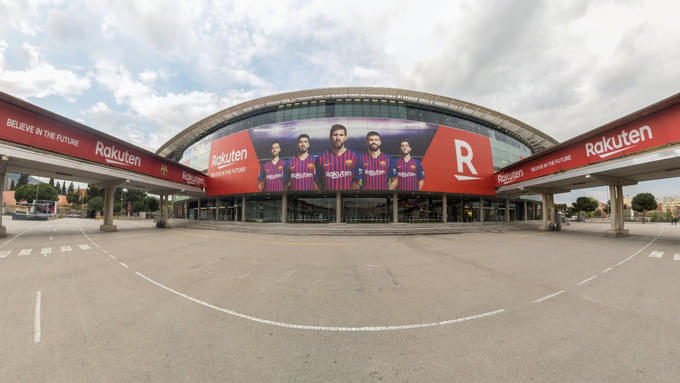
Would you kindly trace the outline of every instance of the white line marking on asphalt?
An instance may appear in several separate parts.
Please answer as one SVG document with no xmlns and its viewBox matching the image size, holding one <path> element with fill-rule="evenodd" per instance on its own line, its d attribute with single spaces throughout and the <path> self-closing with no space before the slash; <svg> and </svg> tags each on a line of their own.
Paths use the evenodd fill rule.
<svg viewBox="0 0 680 383">
<path fill-rule="evenodd" d="M 32 251 L 32 247 L 31 249 L 23 249 L 19 252 L 18 256 L 30 255 Z"/>
<path fill-rule="evenodd" d="M 36 226 L 25 229 L 24 231 L 23 231 L 17 234 L 13 237 L 11 239 L 7 240 L 0 245 L 0 246 L 4 246 L 17 238 L 28 231 L 33 229 Z"/>
<path fill-rule="evenodd" d="M 239 279 L 243 279 L 245 278 L 253 272 L 251 271 L 248 272 L 242 275 L 237 277 Z"/>
<path fill-rule="evenodd" d="M 34 343 L 40 342 L 41 338 L 41 300 L 41 291 L 39 290 L 36 295 L 35 307 L 34 324 Z"/>
<path fill-rule="evenodd" d="M 51 254 L 52 250 L 52 248 L 50 247 L 47 248 L 43 248 L 42 247 L 40 255 L 41 254 L 45 257 L 47 257 L 48 254 Z"/>
<path fill-rule="evenodd" d="M 543 297 L 535 300 L 534 299 L 533 303 L 540 303 L 546 300 L 550 299 L 559 295 L 565 292 L 565 290 L 561 290 L 559 291 L 554 293 Z"/>
<path fill-rule="evenodd" d="M 50 236 L 50 241 L 53 240 L 53 236 Z"/>
<path fill-rule="evenodd" d="M 89 242 L 93 244 L 96 248 L 100 248 L 100 245 L 99 245 L 92 240 L 84 231 L 82 228 L 82 227 L 79 226 L 79 228 L 81 232 Z"/>
<path fill-rule="evenodd" d="M 388 326 L 345 327 L 337 327 L 306 325 L 284 323 L 255 317 L 217 306 L 200 300 L 184 294 L 155 281 L 141 273 L 136 272 L 137 275 L 158 287 L 193 302 L 224 313 L 244 319 L 273 326 L 294 329 L 339 332 L 366 332 L 387 331 L 404 330 L 439 326 L 463 322 L 495 315 L 505 312 L 505 309 L 500 309 L 470 316 L 436 322 L 406 325 Z"/>
<path fill-rule="evenodd" d="M 11 250 L 3 250 L 5 251 L 0 251 L 0 258 L 5 258 L 13 251 Z"/>
<path fill-rule="evenodd" d="M 109 253 L 106 249 L 102 249 L 102 252 L 108 254 Z"/>
<path fill-rule="evenodd" d="M 129 266 L 122 262 L 120 262 L 120 266 L 121 265 L 126 268 L 129 269 Z"/>
<path fill-rule="evenodd" d="M 619 266 L 628 261 L 636 256 L 656 241 L 659 237 L 664 231 L 665 230 L 665 226 L 661 226 L 661 229 L 657 235 L 651 241 L 636 252 L 630 256 L 621 261 L 616 264 L 616 266 Z"/>
<path fill-rule="evenodd" d="M 649 257 L 654 258 L 662 258 L 664 254 L 664 252 L 660 251 L 652 251 L 649 255 Z"/>
<path fill-rule="evenodd" d="M 114 256 L 115 255 L 110 254 L 109 253 L 109 257 L 114 260 L 118 259 Z"/>
<path fill-rule="evenodd" d="M 72 250 L 71 246 L 61 246 L 60 250 L 62 251 L 60 252 L 68 252 L 72 251 Z"/>
<path fill-rule="evenodd" d="M 577 283 L 576 285 L 578 286 L 586 283 L 598 277 L 596 276 L 598 275 L 594 275 L 590 277 Z"/>
<path fill-rule="evenodd" d="M 610 267 L 602 271 L 603 274 L 613 270 L 613 267 Z"/>
<path fill-rule="evenodd" d="M 680 261 L 680 253 L 676 253 L 674 256 L 673 260 L 676 261 Z"/>
<path fill-rule="evenodd" d="M 86 244 L 80 244 L 78 245 L 81 250 L 89 250 L 90 248 L 90 246 Z"/>
</svg>

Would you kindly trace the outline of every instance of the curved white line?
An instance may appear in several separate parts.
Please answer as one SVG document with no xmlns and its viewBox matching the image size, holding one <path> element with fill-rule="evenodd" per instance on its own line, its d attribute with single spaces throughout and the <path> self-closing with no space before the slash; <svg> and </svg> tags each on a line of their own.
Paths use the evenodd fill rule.
<svg viewBox="0 0 680 383">
<path fill-rule="evenodd" d="M 192 297 L 182 293 L 155 281 L 141 273 L 136 272 L 137 275 L 160 288 L 193 302 L 224 313 L 244 319 L 273 326 L 293 329 L 322 331 L 339 332 L 366 332 L 387 331 L 404 330 L 446 325 L 463 322 L 499 314 L 505 311 L 505 309 L 500 309 L 488 312 L 444 321 L 418 324 L 390 326 L 341 327 L 323 326 L 292 324 L 264 319 L 244 314 L 217 306 Z"/>
</svg>

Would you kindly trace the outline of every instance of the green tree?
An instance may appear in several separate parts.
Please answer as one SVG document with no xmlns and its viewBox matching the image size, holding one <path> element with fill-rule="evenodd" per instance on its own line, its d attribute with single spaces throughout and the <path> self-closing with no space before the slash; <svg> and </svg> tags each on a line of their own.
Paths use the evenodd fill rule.
<svg viewBox="0 0 680 383">
<path fill-rule="evenodd" d="M 580 213 L 580 212 L 584 212 L 588 213 L 596 210 L 598 206 L 598 202 L 595 198 L 591 197 L 578 197 L 576 202 L 572 203 L 573 208 Z"/>
<path fill-rule="evenodd" d="M 101 196 L 97 196 L 88 200 L 88 211 L 93 212 L 101 212 L 103 209 L 104 205 L 104 201 L 102 197 Z"/>
<path fill-rule="evenodd" d="M 68 185 L 67 193 L 73 193 L 75 191 L 74 187 L 73 182 L 70 182 L 69 187 Z"/>
<path fill-rule="evenodd" d="M 88 184 L 88 188 L 86 192 L 86 196 L 87 200 L 89 200 L 95 197 L 103 197 L 104 195 L 104 189 L 92 184 Z"/>
<path fill-rule="evenodd" d="M 146 206 L 145 210 L 148 212 L 152 212 L 160 210 L 159 209 L 159 201 L 155 198 L 148 196 L 144 199 L 145 206 Z"/>
<path fill-rule="evenodd" d="M 57 182 L 55 187 L 58 193 L 62 192 L 61 191 L 61 186 L 60 182 Z"/>
<path fill-rule="evenodd" d="M 66 197 L 68 202 L 72 204 L 78 203 L 80 199 L 80 195 L 79 194 L 72 191 L 70 191 L 67 195 Z"/>
<path fill-rule="evenodd" d="M 41 200 L 58 201 L 58 195 L 56 189 L 47 183 L 40 183 L 42 184 L 34 185 L 30 184 L 21 186 L 15 190 L 15 200 L 20 201 L 27 201 L 28 203 L 32 203 L 36 196 L 36 188 L 38 189 L 37 192 L 38 199 Z"/>
<path fill-rule="evenodd" d="M 10 190 L 16 190 L 16 186 L 14 178 L 13 180 L 12 178 L 10 186 Z"/>
<path fill-rule="evenodd" d="M 632 201 L 631 205 L 633 210 L 637 212 L 641 212 L 645 213 L 645 212 L 649 210 L 653 210 L 657 208 L 657 203 L 654 196 L 650 193 L 640 193 L 635 195 Z M 644 214 L 642 218 L 644 223 Z"/>
<path fill-rule="evenodd" d="M 21 186 L 28 185 L 29 175 L 25 174 L 20 174 L 20 176 L 16 184 L 16 188 L 18 188 Z"/>
<path fill-rule="evenodd" d="M 136 213 L 138 212 L 145 211 L 146 206 L 143 200 L 137 200 L 132 203 L 132 211 Z"/>
<path fill-rule="evenodd" d="M 54 186 L 53 187 L 55 186 L 54 181 L 54 179 L 52 178 L 50 178 L 49 181 L 50 186 Z"/>
<path fill-rule="evenodd" d="M 65 180 L 62 184 L 60 194 L 62 195 L 66 195 L 66 184 Z"/>
</svg>

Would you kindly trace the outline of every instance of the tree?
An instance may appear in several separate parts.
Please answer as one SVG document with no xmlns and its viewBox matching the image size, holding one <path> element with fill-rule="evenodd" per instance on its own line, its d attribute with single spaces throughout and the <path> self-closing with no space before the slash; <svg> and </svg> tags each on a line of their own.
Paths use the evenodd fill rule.
<svg viewBox="0 0 680 383">
<path fill-rule="evenodd" d="M 12 178 L 10 186 L 10 190 L 16 190 L 16 186 L 14 178 L 13 180 Z"/>
<path fill-rule="evenodd" d="M 36 196 L 36 188 L 38 189 L 37 192 L 38 199 L 41 200 L 58 201 L 58 195 L 56 189 L 47 183 L 40 183 L 42 184 L 34 185 L 30 184 L 21 186 L 15 190 L 15 201 L 27 201 L 28 203 L 32 203 Z"/>
<path fill-rule="evenodd" d="M 75 191 L 74 187 L 73 182 L 70 182 L 69 186 L 67 190 L 67 193 L 73 193 Z"/>
<path fill-rule="evenodd" d="M 64 195 L 66 194 L 66 183 L 65 180 L 62 184 L 61 189 L 61 193 L 59 194 Z"/>
<path fill-rule="evenodd" d="M 572 203 L 574 209 L 579 212 L 591 212 L 596 210 L 598 206 L 598 202 L 595 198 L 591 197 L 578 197 L 575 203 Z"/>
<path fill-rule="evenodd" d="M 144 201 L 146 208 L 145 210 L 148 212 L 152 212 L 160 210 L 159 209 L 159 203 L 157 199 L 152 197 L 146 196 L 148 197 L 145 197 Z"/>
<path fill-rule="evenodd" d="M 139 200 L 132 202 L 132 211 L 136 213 L 142 211 L 144 211 L 146 207 L 143 200 Z"/>
<path fill-rule="evenodd" d="M 76 203 L 80 200 L 80 196 L 79 194 L 72 191 L 70 191 L 67 195 L 66 197 L 68 202 L 72 204 Z"/>
<path fill-rule="evenodd" d="M 49 181 L 50 186 L 54 186 L 53 187 L 55 186 L 54 181 L 54 179 L 52 178 L 50 178 Z"/>
<path fill-rule="evenodd" d="M 657 203 L 654 196 L 650 193 L 640 193 L 635 195 L 632 201 L 632 209 L 637 212 L 645 212 L 649 210 L 653 210 L 657 208 Z M 643 223 L 644 221 L 644 213 L 643 215 Z"/>
<path fill-rule="evenodd" d="M 102 197 L 104 196 L 104 189 L 102 188 L 97 187 L 96 185 L 88 184 L 88 188 L 86 191 L 86 196 L 87 200 L 89 200 L 97 196 Z"/>
<path fill-rule="evenodd" d="M 93 212 L 99 212 L 103 210 L 104 205 L 104 201 L 102 197 L 101 196 L 97 196 L 88 200 L 88 211 Z"/>
<path fill-rule="evenodd" d="M 62 192 L 61 191 L 61 186 L 60 182 L 57 182 L 55 187 L 58 193 Z"/>
<path fill-rule="evenodd" d="M 17 190 L 20 186 L 26 185 L 28 184 L 29 176 L 30 175 L 24 174 L 20 174 L 20 176 L 16 184 L 16 185 Z"/>
</svg>

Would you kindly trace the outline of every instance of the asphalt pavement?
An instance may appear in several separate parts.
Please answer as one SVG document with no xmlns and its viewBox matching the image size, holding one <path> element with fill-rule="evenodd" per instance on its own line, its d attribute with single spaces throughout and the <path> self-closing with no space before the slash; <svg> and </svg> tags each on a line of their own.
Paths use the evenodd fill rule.
<svg viewBox="0 0 680 383">
<path fill-rule="evenodd" d="M 609 225 L 573 223 L 560 232 L 522 231 L 419 236 L 310 237 L 209 231 L 184 228 L 156 229 L 151 221 L 117 221 L 118 233 L 99 233 L 100 220 L 64 219 L 42 222 L 4 220 L 9 236 L 0 242 L 0 382 L 378 382 L 678 382 L 680 374 L 680 227 L 667 224 L 627 224 L 631 237 L 614 239 L 604 236 Z"/>
</svg>

